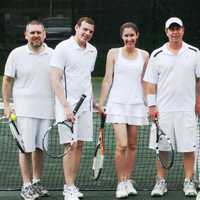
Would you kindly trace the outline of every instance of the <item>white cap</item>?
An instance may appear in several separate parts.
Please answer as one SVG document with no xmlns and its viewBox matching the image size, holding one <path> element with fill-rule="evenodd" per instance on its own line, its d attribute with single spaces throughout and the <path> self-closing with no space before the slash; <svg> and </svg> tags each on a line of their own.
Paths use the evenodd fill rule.
<svg viewBox="0 0 200 200">
<path fill-rule="evenodd" d="M 183 25 L 183 24 L 182 20 L 176 17 L 172 17 L 168 19 L 165 24 L 165 28 L 167 29 L 171 26 L 170 25 L 174 23 L 177 24 L 182 27 Z"/>
</svg>

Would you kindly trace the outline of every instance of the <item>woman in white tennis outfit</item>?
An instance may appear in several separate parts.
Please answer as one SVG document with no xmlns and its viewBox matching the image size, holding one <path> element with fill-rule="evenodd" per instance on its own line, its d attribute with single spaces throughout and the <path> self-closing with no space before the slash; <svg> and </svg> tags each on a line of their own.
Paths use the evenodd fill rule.
<svg viewBox="0 0 200 200">
<path fill-rule="evenodd" d="M 118 181 L 118 184 L 116 192 L 116 198 L 122 198 L 132 194 L 136 196 L 137 192 L 133 186 L 130 177 L 131 177 L 136 155 L 137 130 L 138 126 L 148 124 L 147 114 L 147 110 L 144 104 L 142 79 L 149 56 L 148 52 L 134 47 L 139 36 L 139 32 L 137 26 L 131 22 L 129 22 L 122 25 L 120 29 L 120 34 L 124 44 L 124 47 L 118 48 L 110 49 L 107 55 L 106 68 L 105 76 L 103 80 L 100 97 L 99 106 L 100 112 L 104 112 L 104 105 L 108 95 L 108 99 L 106 107 L 106 111 L 107 117 L 106 121 L 113 124 L 116 141 L 115 160 L 115 164 Z"/>
</svg>

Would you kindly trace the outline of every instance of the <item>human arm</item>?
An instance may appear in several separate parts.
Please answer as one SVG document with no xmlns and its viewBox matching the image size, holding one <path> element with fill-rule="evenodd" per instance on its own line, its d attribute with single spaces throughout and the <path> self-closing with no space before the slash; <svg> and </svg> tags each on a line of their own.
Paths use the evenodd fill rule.
<svg viewBox="0 0 200 200">
<path fill-rule="evenodd" d="M 143 90 L 143 97 L 145 105 L 147 104 L 146 90 L 148 89 L 146 89 L 147 85 L 146 82 L 143 80 L 144 76 L 147 66 L 149 59 L 149 54 L 148 52 L 143 50 L 142 52 L 143 60 L 144 58 L 144 63 L 141 76 L 141 82 Z"/>
<path fill-rule="evenodd" d="M 147 102 L 149 111 L 149 115 L 152 120 L 155 120 L 158 116 L 159 115 L 158 110 L 156 104 L 156 85 L 148 82 L 144 83 L 146 84 L 146 88 Z"/>
<path fill-rule="evenodd" d="M 105 101 L 109 92 L 113 79 L 114 66 L 114 62 L 116 51 L 116 49 L 112 49 L 108 51 L 106 63 L 106 68 L 105 75 L 102 82 L 100 95 L 99 102 L 99 111 L 103 113 L 104 111 L 104 107 Z"/>
<path fill-rule="evenodd" d="M 65 120 L 68 120 L 74 122 L 74 115 L 72 111 L 65 95 L 64 88 L 61 81 L 64 73 L 62 69 L 56 67 L 52 67 L 51 71 L 50 72 L 51 83 L 53 90 L 55 94 L 55 95 L 63 107 L 64 109 Z"/>
<path fill-rule="evenodd" d="M 10 77 L 11 76 L 4 75 L 2 85 L 2 94 L 4 106 L 4 115 L 8 118 L 9 118 L 11 113 L 12 109 L 10 105 L 10 101 L 12 86 L 14 78 Z"/>
</svg>

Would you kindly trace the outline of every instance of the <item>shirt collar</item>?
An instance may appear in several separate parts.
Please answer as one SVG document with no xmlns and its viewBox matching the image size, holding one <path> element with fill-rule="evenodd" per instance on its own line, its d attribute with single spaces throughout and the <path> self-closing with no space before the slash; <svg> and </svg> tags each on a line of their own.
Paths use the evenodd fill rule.
<svg viewBox="0 0 200 200">
<path fill-rule="evenodd" d="M 182 45 L 182 46 L 178 53 L 178 55 L 185 51 L 188 47 L 188 43 L 187 45 L 183 40 Z M 163 51 L 168 54 L 173 55 L 174 55 L 171 51 L 170 52 L 167 46 L 167 44 L 166 42 L 163 46 Z"/>
<path fill-rule="evenodd" d="M 41 55 L 48 54 L 49 50 L 48 52 L 48 47 L 45 42 L 44 44 L 43 42 L 44 47 L 43 51 L 39 52 L 41 53 L 36 53 L 29 48 L 27 43 L 26 48 L 26 49 L 29 54 L 36 55 L 34 54 Z"/>
<path fill-rule="evenodd" d="M 70 38 L 71 44 L 73 46 L 70 46 L 76 50 L 79 50 L 87 52 L 89 51 L 93 51 L 93 50 L 87 41 L 86 46 L 86 48 L 84 48 L 80 47 L 74 37 L 75 36 L 71 36 Z"/>
</svg>

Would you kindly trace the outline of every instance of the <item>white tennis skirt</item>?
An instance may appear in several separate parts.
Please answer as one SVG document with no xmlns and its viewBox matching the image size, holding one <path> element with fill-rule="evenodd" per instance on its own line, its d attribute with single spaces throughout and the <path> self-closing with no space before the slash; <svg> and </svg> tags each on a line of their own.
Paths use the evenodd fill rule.
<svg viewBox="0 0 200 200">
<path fill-rule="evenodd" d="M 106 121 L 108 123 L 125 123 L 131 125 L 148 125 L 148 120 L 147 107 L 144 106 L 144 104 L 129 104 L 129 105 L 118 103 L 108 103 L 106 107 L 106 112 L 107 116 Z"/>
</svg>

